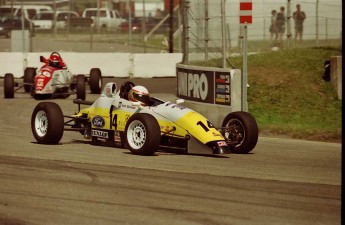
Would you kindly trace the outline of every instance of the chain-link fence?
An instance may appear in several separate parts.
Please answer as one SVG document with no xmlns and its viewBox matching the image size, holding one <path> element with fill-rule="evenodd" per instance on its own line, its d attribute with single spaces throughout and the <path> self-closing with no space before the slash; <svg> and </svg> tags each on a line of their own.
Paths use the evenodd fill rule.
<svg viewBox="0 0 345 225">
<path fill-rule="evenodd" d="M 342 2 L 339 0 L 330 1 L 322 0 L 312 1 L 282 0 L 263 0 L 259 1 L 253 1 L 253 23 L 248 26 L 248 51 L 254 51 L 269 50 L 275 46 L 281 49 L 286 49 L 300 47 L 331 45 L 339 46 L 342 42 L 342 15 L 341 6 Z M 185 61 L 202 60 L 208 60 L 222 57 L 225 48 L 227 55 L 241 53 L 243 34 L 243 27 L 239 23 L 239 1 L 225 0 L 183 0 L 183 12 L 185 29 L 184 44 Z M 284 7 L 284 31 L 281 36 L 282 40 L 276 39 L 270 32 L 272 10 L 279 12 L 281 7 Z M 295 39 L 295 26 L 293 18 L 293 14 L 296 10 L 297 4 L 301 5 L 301 9 L 306 14 L 306 18 L 303 24 L 303 33 L 302 40 Z M 224 17 L 225 25 L 222 25 L 223 19 Z M 222 12 L 222 8 L 225 8 L 225 12 Z"/>
<path fill-rule="evenodd" d="M 72 3 L 76 1 L 69 0 L 69 4 L 64 5 L 50 4 L 50 9 L 43 12 L 34 11 L 37 5 L 27 5 L 25 3 L 20 4 L 21 1 L 0 1 L 0 52 L 11 52 L 12 43 L 16 41 L 11 38 L 11 31 L 22 29 L 21 24 L 22 7 L 25 21 L 31 24 L 23 28 L 30 31 L 29 51 L 37 52 L 42 51 L 95 52 L 114 52 L 151 53 L 168 52 L 169 22 L 169 12 L 166 6 L 167 1 L 159 0 L 152 1 L 148 0 L 135 1 L 131 0 L 108 1 L 104 0 L 94 0 L 93 8 L 78 8 Z M 13 21 L 14 18 L 19 25 L 8 27 L 10 31 L 3 35 L 1 31 L 2 22 Z M 179 15 L 178 4 L 175 4 L 174 17 L 174 30 L 179 27 L 178 22 Z M 66 15 L 61 14 L 67 12 L 78 13 L 78 17 Z M 175 42 L 177 43 L 179 35 L 175 35 Z M 180 50 L 176 43 L 176 51 Z M 60 2 L 58 1 L 45 1 L 48 2 Z"/>
<path fill-rule="evenodd" d="M 116 52 L 149 53 L 168 52 L 170 32 L 169 19 L 169 13 L 166 9 L 164 3 L 169 2 L 156 0 L 154 6 L 150 0 L 124 1 L 120 7 L 125 8 L 133 8 L 131 13 L 120 14 L 122 22 L 115 28 L 104 26 L 95 26 L 97 17 L 93 16 L 91 20 L 83 19 L 82 10 L 76 10 L 71 3 L 66 5 L 62 8 L 53 8 L 54 11 L 78 11 L 80 19 L 64 17 L 65 26 L 40 29 L 35 25 L 29 42 L 29 51 L 38 52 L 62 51 L 73 52 Z M 283 38 L 282 49 L 307 46 L 340 45 L 342 37 L 342 0 L 254 0 L 253 5 L 253 24 L 248 26 L 248 51 L 270 50 L 274 45 L 269 30 L 271 23 L 271 12 L 274 8 L 277 12 L 281 6 L 285 7 L 286 16 L 290 19 L 291 29 L 290 37 L 287 26 Z M 220 58 L 225 47 L 227 54 L 241 53 L 242 35 L 239 23 L 239 0 L 182 0 L 180 1 L 173 1 L 175 9 L 174 14 L 173 38 L 174 52 L 188 52 L 189 60 Z M 300 4 L 307 17 L 304 24 L 303 42 L 298 45 L 293 43 L 294 29 L 293 19 L 287 16 L 289 6 L 291 15 L 296 9 L 296 4 Z M 8 37 L 0 36 L 0 52 L 7 52 L 13 51 L 11 42 L 15 41 Z M 185 32 L 181 32 L 182 20 L 189 25 L 183 26 Z M 115 14 L 116 9 L 112 5 L 109 9 Z M 100 8 L 105 7 L 96 3 L 102 2 L 95 0 L 95 4 Z M 222 8 L 225 12 L 222 18 Z M 0 3 L 8 3 L 7 0 Z M 179 3 L 182 7 L 177 7 Z"/>
</svg>

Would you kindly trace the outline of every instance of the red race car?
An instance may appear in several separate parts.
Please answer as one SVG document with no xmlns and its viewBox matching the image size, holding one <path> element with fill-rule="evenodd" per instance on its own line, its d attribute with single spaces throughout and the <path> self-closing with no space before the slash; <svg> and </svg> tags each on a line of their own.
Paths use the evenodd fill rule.
<svg viewBox="0 0 345 225">
<path fill-rule="evenodd" d="M 27 67 L 24 72 L 23 85 L 20 86 L 14 82 L 14 77 L 12 73 L 6 73 L 4 79 L 4 94 L 5 98 L 14 98 L 14 92 L 24 87 L 25 92 L 30 92 L 33 97 L 38 100 L 40 99 L 57 98 L 66 98 L 72 94 L 76 94 L 78 99 L 85 100 L 86 92 L 86 81 L 90 84 L 91 93 L 100 94 L 102 87 L 102 75 L 99 68 L 91 68 L 89 78 L 82 74 L 74 75 L 70 72 L 58 52 L 53 52 L 48 59 L 40 55 L 40 61 L 45 64 L 39 69 L 32 67 Z"/>
</svg>

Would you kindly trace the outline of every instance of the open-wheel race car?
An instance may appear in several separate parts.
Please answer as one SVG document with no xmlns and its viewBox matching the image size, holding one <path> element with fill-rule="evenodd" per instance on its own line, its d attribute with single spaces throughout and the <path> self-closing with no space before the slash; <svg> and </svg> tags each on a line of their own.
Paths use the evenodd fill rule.
<svg viewBox="0 0 345 225">
<path fill-rule="evenodd" d="M 78 112 L 73 115 L 64 115 L 59 105 L 53 102 L 40 102 L 34 109 L 31 119 L 31 126 L 33 135 L 39 144 L 54 144 L 59 143 L 65 131 L 73 131 L 80 132 L 86 139 L 90 139 L 93 144 L 102 144 L 127 148 L 134 154 L 143 155 L 151 155 L 161 149 L 177 149 L 184 153 L 205 154 L 247 153 L 253 150 L 257 143 L 258 137 L 258 126 L 251 114 L 242 111 L 229 113 L 224 119 L 221 127 L 217 128 L 207 119 L 197 112 L 182 105 L 184 99 L 177 99 L 175 103 L 163 100 L 150 96 L 146 88 L 142 86 L 137 86 L 126 80 L 117 91 L 117 84 L 112 82 L 106 84 L 100 97 L 93 102 L 76 99 L 72 101 L 78 105 Z M 87 105 L 82 110 L 81 105 Z"/>
<path fill-rule="evenodd" d="M 14 80 L 14 77 L 12 73 L 6 73 L 4 77 L 4 98 L 14 98 L 14 93 L 23 87 L 25 92 L 29 92 L 36 100 L 52 98 L 66 98 L 72 94 L 76 94 L 78 99 L 85 100 L 86 94 L 86 83 L 89 82 L 91 93 L 97 94 L 101 93 L 102 87 L 102 75 L 99 68 L 91 68 L 89 78 L 82 74 L 74 75 L 69 71 L 58 52 L 53 52 L 48 59 L 40 55 L 40 62 L 45 64 L 39 69 L 32 67 L 28 67 L 24 70 L 23 85 L 19 86 Z"/>
</svg>

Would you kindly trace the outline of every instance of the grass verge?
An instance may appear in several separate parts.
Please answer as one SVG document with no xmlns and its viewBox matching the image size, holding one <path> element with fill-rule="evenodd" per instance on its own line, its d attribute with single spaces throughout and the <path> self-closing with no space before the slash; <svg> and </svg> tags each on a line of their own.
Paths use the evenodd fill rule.
<svg viewBox="0 0 345 225">
<path fill-rule="evenodd" d="M 324 47 L 322 48 L 298 48 L 290 50 L 271 52 L 266 52 L 248 56 L 248 81 L 250 86 L 248 89 L 248 110 L 256 118 L 261 134 L 279 135 L 310 140 L 341 142 L 342 130 L 341 122 L 342 114 L 342 101 L 337 99 L 335 89 L 331 82 L 325 82 L 322 78 L 324 71 L 324 61 L 333 56 L 343 55 L 341 47 Z M 233 57 L 229 59 L 233 65 L 242 65 L 242 57 Z M 213 61 L 211 66 L 218 66 L 222 64 Z"/>
</svg>

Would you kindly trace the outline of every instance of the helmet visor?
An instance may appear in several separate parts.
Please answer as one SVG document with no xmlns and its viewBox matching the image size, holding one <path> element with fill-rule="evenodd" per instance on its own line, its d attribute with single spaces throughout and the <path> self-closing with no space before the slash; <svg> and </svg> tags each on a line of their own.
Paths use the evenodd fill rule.
<svg viewBox="0 0 345 225">
<path fill-rule="evenodd" d="M 134 100 L 135 98 L 136 100 L 146 104 L 150 103 L 149 102 L 149 97 L 150 96 L 141 94 L 133 93 Z"/>
<path fill-rule="evenodd" d="M 51 61 L 51 59 L 49 65 L 55 67 L 59 67 L 60 64 L 59 61 Z"/>
</svg>

